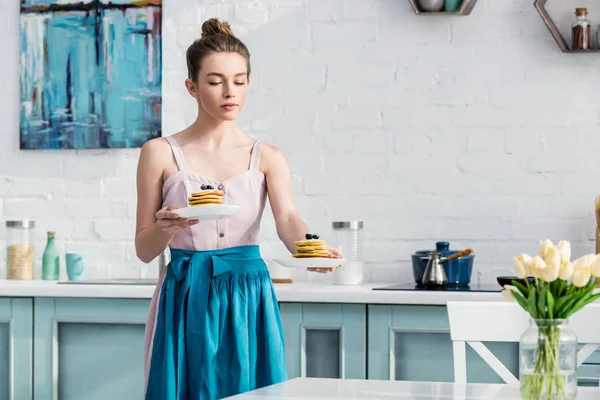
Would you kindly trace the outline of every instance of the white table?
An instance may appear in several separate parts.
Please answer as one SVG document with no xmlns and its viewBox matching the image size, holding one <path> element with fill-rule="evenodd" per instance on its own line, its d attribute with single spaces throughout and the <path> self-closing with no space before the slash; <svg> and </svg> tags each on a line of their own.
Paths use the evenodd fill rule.
<svg viewBox="0 0 600 400">
<path fill-rule="evenodd" d="M 296 378 L 285 382 L 228 398 L 234 400 L 277 399 L 303 400 L 329 399 L 428 399 L 451 400 L 455 399 L 470 400 L 492 399 L 497 400 L 520 399 L 519 385 L 485 384 L 473 384 L 461 385 L 452 383 L 430 382 L 395 381 L 338 379 Z M 577 400 L 600 400 L 600 388 L 590 387 L 579 387 Z"/>
</svg>

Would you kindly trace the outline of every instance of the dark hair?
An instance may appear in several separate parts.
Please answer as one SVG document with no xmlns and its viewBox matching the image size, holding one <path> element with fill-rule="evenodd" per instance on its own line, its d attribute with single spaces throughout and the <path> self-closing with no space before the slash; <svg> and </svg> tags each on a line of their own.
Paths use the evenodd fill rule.
<svg viewBox="0 0 600 400">
<path fill-rule="evenodd" d="M 188 72 L 188 76 L 193 82 L 197 79 L 201 64 L 203 58 L 211 53 L 228 52 L 238 53 L 246 59 L 247 67 L 247 75 L 249 78 L 250 72 L 250 55 L 248 50 L 243 42 L 233 35 L 229 24 L 224 21 L 222 22 L 215 18 L 211 18 L 203 23 L 201 37 L 193 42 L 188 48 L 186 54 Z"/>
</svg>

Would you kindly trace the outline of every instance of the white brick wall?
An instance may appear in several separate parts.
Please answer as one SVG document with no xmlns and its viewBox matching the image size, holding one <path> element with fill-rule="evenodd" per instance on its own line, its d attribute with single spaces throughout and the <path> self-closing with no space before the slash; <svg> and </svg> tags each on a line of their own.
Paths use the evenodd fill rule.
<svg viewBox="0 0 600 400">
<path fill-rule="evenodd" d="M 538 238 L 571 239 L 576 255 L 594 250 L 594 197 L 599 194 L 600 106 L 600 59 L 598 55 L 562 55 L 530 2 L 511 0 L 480 0 L 470 17 L 418 17 L 403 0 L 299 0 L 213 1 L 164 0 L 164 135 L 174 133 L 195 119 L 195 106 L 184 90 L 186 46 L 199 35 L 201 22 L 213 16 L 227 19 L 252 52 L 252 93 L 239 123 L 242 128 L 285 149 L 291 162 L 295 201 L 312 230 L 329 237 L 331 219 L 364 219 L 368 273 L 371 280 L 411 279 L 410 256 L 415 250 L 431 248 L 438 239 L 450 240 L 454 249 L 472 245 L 477 252 L 475 279 L 492 280 L 496 274 L 510 272 L 513 254 L 536 251 Z M 0 3 L 0 51 L 1 55 L 0 126 L 0 215 L 3 219 L 32 217 L 38 222 L 38 268 L 46 230 L 57 230 L 61 251 L 78 249 L 89 253 L 91 277 L 156 277 L 156 263 L 146 266 L 136 260 L 133 238 L 135 211 L 135 170 L 139 150 L 28 152 L 18 151 L 18 1 Z M 267 209 L 263 226 L 263 253 L 268 257 L 286 253 L 277 240 L 272 217 Z M 576 2 L 571 0 L 550 5 L 562 28 L 567 29 Z M 4 229 L 0 229 L 0 276 L 4 275 Z M 600 7 L 589 7 L 593 21 L 600 23 Z M 308 279 L 331 279 L 313 275 Z"/>
</svg>

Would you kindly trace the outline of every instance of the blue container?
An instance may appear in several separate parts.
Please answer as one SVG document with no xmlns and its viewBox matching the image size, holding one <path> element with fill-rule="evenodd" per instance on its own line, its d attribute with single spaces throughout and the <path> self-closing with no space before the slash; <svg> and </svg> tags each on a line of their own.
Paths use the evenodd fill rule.
<svg viewBox="0 0 600 400">
<path fill-rule="evenodd" d="M 445 0 L 444 10 L 447 12 L 454 12 L 458 11 L 458 10 L 462 4 L 463 0 Z"/>
<path fill-rule="evenodd" d="M 470 284 L 474 259 L 474 253 L 469 255 L 455 260 L 442 263 L 447 277 L 449 286 L 465 286 Z M 428 260 L 428 253 L 433 252 L 440 252 L 443 259 L 458 252 L 458 250 L 449 250 L 449 242 L 436 242 L 436 250 L 421 250 L 412 255 L 412 263 L 414 279 L 418 285 L 422 285 L 422 278 L 425 272 Z"/>
</svg>

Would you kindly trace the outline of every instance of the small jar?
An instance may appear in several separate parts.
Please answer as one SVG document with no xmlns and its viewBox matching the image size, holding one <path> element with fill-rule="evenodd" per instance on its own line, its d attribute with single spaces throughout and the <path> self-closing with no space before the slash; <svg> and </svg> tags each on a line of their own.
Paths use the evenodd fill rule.
<svg viewBox="0 0 600 400">
<path fill-rule="evenodd" d="M 577 8 L 575 13 L 576 17 L 572 24 L 572 50 L 587 50 L 592 48 L 591 41 L 592 40 L 591 33 L 591 26 L 590 22 L 588 18 L 588 12 L 587 8 Z"/>
<path fill-rule="evenodd" d="M 600 49 L 600 24 L 598 24 L 596 30 L 596 48 L 599 49 Z"/>
<path fill-rule="evenodd" d="M 331 223 L 335 235 L 334 241 L 334 245 L 341 253 L 344 258 L 347 259 L 346 263 L 335 271 L 334 275 L 336 284 L 345 285 L 362 284 L 364 281 L 364 269 L 363 250 L 364 246 L 363 239 L 363 221 L 339 221 Z"/>
<path fill-rule="evenodd" d="M 21 220 L 19 221 L 6 221 L 6 229 L 7 235 L 6 239 L 7 251 L 7 279 L 26 280 L 32 280 L 34 268 L 34 254 L 35 222 L 30 220 Z"/>
</svg>

